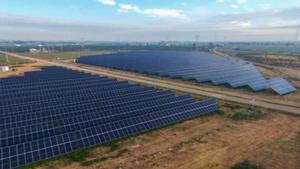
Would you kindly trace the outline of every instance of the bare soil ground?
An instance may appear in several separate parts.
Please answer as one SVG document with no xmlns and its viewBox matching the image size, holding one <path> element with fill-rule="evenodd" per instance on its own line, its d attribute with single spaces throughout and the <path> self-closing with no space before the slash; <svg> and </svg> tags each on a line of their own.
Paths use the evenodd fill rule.
<svg viewBox="0 0 300 169">
<path fill-rule="evenodd" d="M 0 78 L 2 78 L 14 76 L 19 76 L 24 74 L 24 72 L 38 71 L 39 69 L 39 67 L 45 66 L 47 65 L 42 65 L 39 63 L 30 63 L 26 64 L 23 64 L 19 66 L 15 67 L 12 68 L 14 69 L 13 71 L 11 67 L 10 70 L 6 72 L 0 72 Z"/>
<path fill-rule="evenodd" d="M 240 57 L 246 60 L 251 61 L 268 65 L 282 67 L 296 69 L 300 70 L 300 57 L 284 55 L 273 55 L 269 54 L 263 55 L 253 55 L 249 54 L 251 55 L 237 55 Z"/>
<path fill-rule="evenodd" d="M 240 111 L 246 111 L 243 107 L 225 106 L 223 108 L 224 115 L 205 116 L 174 125 L 124 140 L 116 142 L 118 149 L 112 150 L 107 146 L 102 146 L 94 150 L 94 155 L 80 163 L 63 161 L 56 161 L 40 166 L 41 169 L 55 168 L 70 169 L 115 169 L 119 168 L 126 169 L 211 169 L 227 169 L 236 163 L 245 160 L 250 160 L 269 169 L 296 169 L 300 163 L 300 117 L 271 112 L 260 119 L 251 121 L 234 121 L 228 117 L 235 112 Z"/>
</svg>

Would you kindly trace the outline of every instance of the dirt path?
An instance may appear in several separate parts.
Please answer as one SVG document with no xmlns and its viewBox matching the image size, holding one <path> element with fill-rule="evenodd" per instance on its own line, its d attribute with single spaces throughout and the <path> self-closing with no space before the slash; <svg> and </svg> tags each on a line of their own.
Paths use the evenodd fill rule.
<svg viewBox="0 0 300 169">
<path fill-rule="evenodd" d="M 266 100 L 259 97 L 252 97 L 244 98 L 219 92 L 219 93 L 212 91 L 203 90 L 203 88 L 198 86 L 177 82 L 148 77 L 141 75 L 134 74 L 126 72 L 115 71 L 101 68 L 97 68 L 90 66 L 82 66 L 75 64 L 61 63 L 34 58 L 27 57 L 12 53 L 8 53 L 9 55 L 20 58 L 35 61 L 42 64 L 59 66 L 80 71 L 88 72 L 89 73 L 112 77 L 120 79 L 123 79 L 138 83 L 140 83 L 148 85 L 161 87 L 169 89 L 181 91 L 193 94 L 205 96 L 234 102 L 266 108 L 300 115 L 300 109 L 298 104 L 293 105 L 289 104 L 285 104 L 284 102 L 273 102 L 273 100 Z"/>
<path fill-rule="evenodd" d="M 14 68 L 14 71 L 10 70 L 6 72 L 1 72 L 0 74 L 0 78 L 8 77 L 12 76 L 16 76 L 21 75 L 25 72 L 30 71 L 34 71 L 39 69 L 35 69 L 34 66 L 35 65 L 37 64 L 35 63 L 30 63 L 28 64 L 24 64 L 20 66 Z"/>
</svg>

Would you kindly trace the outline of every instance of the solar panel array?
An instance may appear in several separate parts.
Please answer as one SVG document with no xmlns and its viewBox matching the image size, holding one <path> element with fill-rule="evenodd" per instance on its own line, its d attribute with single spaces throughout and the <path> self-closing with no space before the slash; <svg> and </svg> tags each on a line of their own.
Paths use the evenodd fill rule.
<svg viewBox="0 0 300 169">
<path fill-rule="evenodd" d="M 216 101 L 210 100 L 196 101 L 189 95 L 176 96 L 169 91 L 159 91 L 153 88 L 145 87 L 135 84 L 130 84 L 126 81 L 118 81 L 116 80 L 57 67 L 49 67 L 41 69 L 43 71 L 30 72 L 21 77 L 0 78 L 0 168 L 5 169 L 14 168 L 38 161 L 61 155 L 83 148 L 136 134 L 202 115 L 220 109 Z"/>
<path fill-rule="evenodd" d="M 185 80 L 195 80 L 199 82 L 210 82 L 217 85 L 227 84 L 234 88 L 237 88 L 246 86 L 250 87 L 253 91 L 259 91 L 271 88 L 277 93 L 281 95 L 289 93 L 296 90 L 291 84 L 282 78 L 266 79 L 256 67 L 252 64 L 250 64 L 242 60 L 222 57 L 202 52 L 164 51 L 136 51 L 132 52 L 125 52 L 96 56 L 88 56 L 80 57 L 77 61 L 77 63 L 94 65 L 123 70 L 127 70 L 137 72 L 163 76 L 168 76 L 174 78 L 181 78 Z"/>
</svg>

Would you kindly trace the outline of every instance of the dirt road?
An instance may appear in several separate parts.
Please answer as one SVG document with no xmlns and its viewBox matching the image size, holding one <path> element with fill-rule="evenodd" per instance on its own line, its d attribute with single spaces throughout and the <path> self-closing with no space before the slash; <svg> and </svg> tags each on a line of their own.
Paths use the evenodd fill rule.
<svg viewBox="0 0 300 169">
<path fill-rule="evenodd" d="M 98 68 L 90 66 L 86 66 L 74 64 L 62 63 L 35 58 L 32 58 L 13 53 L 6 53 L 9 55 L 19 58 L 26 59 L 38 62 L 42 64 L 65 67 L 74 70 L 83 71 L 89 73 L 121 79 L 153 86 L 156 86 L 169 89 L 176 90 L 188 93 L 210 97 L 223 100 L 235 102 L 249 105 L 261 107 L 274 110 L 277 110 L 294 114 L 300 115 L 300 108 L 296 106 L 286 105 L 276 103 L 272 103 L 271 101 L 267 102 L 262 100 L 249 99 L 233 96 L 216 93 L 204 91 L 201 87 L 193 85 L 176 82 L 149 77 L 129 73 L 121 72 L 105 69 Z M 0 51 L 0 53 L 5 53 L 3 52 Z"/>
</svg>

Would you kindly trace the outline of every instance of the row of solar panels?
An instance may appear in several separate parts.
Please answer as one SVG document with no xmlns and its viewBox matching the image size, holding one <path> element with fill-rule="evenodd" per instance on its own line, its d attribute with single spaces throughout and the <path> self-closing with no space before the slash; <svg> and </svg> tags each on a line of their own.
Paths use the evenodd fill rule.
<svg viewBox="0 0 300 169">
<path fill-rule="evenodd" d="M 130 84 L 125 81 L 119 81 L 115 80 L 57 67 L 46 67 L 41 71 L 25 73 L 25 77 L 13 77 L 0 79 L 1 86 L 0 93 L 0 168 L 3 169 L 15 168 L 23 165 L 61 155 L 83 148 L 144 132 L 153 129 L 168 125 L 184 120 L 190 119 L 219 109 L 218 104 L 212 100 L 196 101 L 189 95 L 177 96 L 169 91 L 159 91 L 154 88 L 148 88 L 135 84 Z"/>
<path fill-rule="evenodd" d="M 270 80 L 265 78 L 257 68 L 253 65 L 241 60 L 226 58 L 213 55 L 207 53 L 197 52 L 162 51 L 140 51 L 138 52 L 126 52 L 110 54 L 98 56 L 90 56 L 80 57 L 77 61 L 77 63 L 94 65 L 123 70 L 127 70 L 131 71 L 170 77 L 175 78 L 181 78 L 185 80 L 195 80 L 198 82 L 210 82 L 216 85 L 229 84 L 232 88 L 237 88 L 246 86 L 250 87 L 253 91 L 259 91 L 271 88 L 272 90 L 281 95 L 296 91 L 296 89 L 288 82 L 284 79 L 279 77 Z"/>
</svg>

